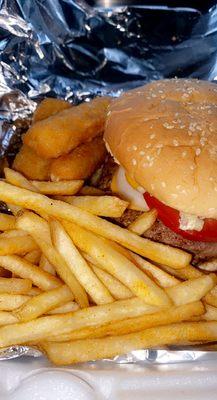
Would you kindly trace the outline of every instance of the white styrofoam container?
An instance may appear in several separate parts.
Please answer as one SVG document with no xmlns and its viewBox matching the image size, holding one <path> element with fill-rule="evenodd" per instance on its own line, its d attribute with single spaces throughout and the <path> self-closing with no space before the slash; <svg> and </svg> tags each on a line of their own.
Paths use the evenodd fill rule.
<svg viewBox="0 0 217 400">
<path fill-rule="evenodd" d="M 217 358 L 207 361 L 200 361 L 178 364 L 137 366 L 133 365 L 122 365 L 106 364 L 106 366 L 99 363 L 95 364 L 93 363 L 67 368 L 56 368 L 50 365 L 48 361 L 43 357 L 35 358 L 24 357 L 22 358 L 0 362 L 0 400 L 121 400 L 213 400 L 217 400 Z"/>
</svg>

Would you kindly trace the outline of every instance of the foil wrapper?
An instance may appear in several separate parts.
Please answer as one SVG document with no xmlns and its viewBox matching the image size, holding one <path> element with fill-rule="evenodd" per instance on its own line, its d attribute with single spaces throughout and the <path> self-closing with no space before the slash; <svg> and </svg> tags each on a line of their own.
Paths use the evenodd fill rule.
<svg viewBox="0 0 217 400">
<path fill-rule="evenodd" d="M 141 6 L 126 5 L 112 8 L 92 8 L 80 0 L 0 0 L 0 173 L 4 157 L 11 161 L 21 145 L 21 135 L 28 127 L 36 104 L 44 97 L 60 97 L 77 104 L 85 99 L 106 94 L 117 96 L 123 91 L 142 85 L 149 81 L 169 77 L 190 77 L 216 81 L 217 77 L 217 6 L 201 10 L 189 7 L 172 8 L 148 4 Z M 216 345 L 193 347 L 134 351 L 126 355 L 118 356 L 111 360 L 104 360 L 93 364 L 101 366 L 107 363 L 126 364 L 137 364 L 186 362 L 216 357 Z M 23 356 L 37 356 L 42 355 L 38 350 L 24 346 L 15 346 L 0 351 L 0 361 Z"/>
</svg>

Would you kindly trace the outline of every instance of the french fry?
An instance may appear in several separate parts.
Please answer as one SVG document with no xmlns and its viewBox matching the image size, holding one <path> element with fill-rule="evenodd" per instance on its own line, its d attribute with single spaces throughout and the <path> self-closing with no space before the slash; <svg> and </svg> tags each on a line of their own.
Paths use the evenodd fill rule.
<svg viewBox="0 0 217 400">
<path fill-rule="evenodd" d="M 19 215 L 23 212 L 23 208 L 18 206 L 16 206 L 12 204 L 7 203 L 7 207 L 8 209 L 15 217 Z"/>
<path fill-rule="evenodd" d="M 80 208 L 89 212 L 95 215 L 116 218 L 121 217 L 123 213 L 126 209 L 128 205 L 127 201 L 122 200 L 117 197 L 113 196 L 58 196 L 56 199 L 61 200 Z"/>
<path fill-rule="evenodd" d="M 157 216 L 157 211 L 156 209 L 152 209 L 149 211 L 145 212 L 138 217 L 137 216 L 136 220 L 131 223 L 128 227 L 129 230 L 139 235 L 143 235 L 143 233 L 149 229 L 153 225 L 156 220 Z"/>
<path fill-rule="evenodd" d="M 36 192 L 40 192 L 39 191 L 28 179 L 24 177 L 21 173 L 9 168 L 5 168 L 4 171 L 5 177 L 7 182 L 18 187 L 27 189 L 28 190 Z"/>
<path fill-rule="evenodd" d="M 0 311 L 0 326 L 13 324 L 18 322 L 18 320 L 11 312 L 5 311 Z"/>
<path fill-rule="evenodd" d="M 38 287 L 43 290 L 50 290 L 57 287 L 61 285 L 61 281 L 56 277 L 42 270 L 36 266 L 25 260 L 17 256 L 0 256 L 0 266 L 10 271 L 20 277 L 26 279 L 30 279 L 34 285 Z"/>
<path fill-rule="evenodd" d="M 103 196 L 105 194 L 104 191 L 98 188 L 96 188 L 92 186 L 84 185 L 86 186 L 83 186 L 80 190 L 78 194 L 80 195 L 89 196 Z"/>
<path fill-rule="evenodd" d="M 150 314 L 160 309 L 158 307 L 145 304 L 141 299 L 135 298 L 117 301 L 110 304 L 90 307 L 70 313 L 64 314 L 46 316 L 40 317 L 32 321 L 6 326 L 0 328 L 0 347 L 4 347 L 16 344 L 20 344 L 28 342 L 41 341 L 51 336 L 52 333 L 59 334 L 67 333 L 89 326 L 96 326 L 105 324 L 114 321 L 116 321 L 145 314 Z"/>
<path fill-rule="evenodd" d="M 33 213 L 34 212 L 25 211 L 17 220 L 16 225 L 18 229 L 21 229 L 29 233 L 32 237 L 36 234 L 36 235 L 40 235 L 41 238 L 46 241 L 50 244 L 52 243 L 51 241 L 50 228 L 48 222 L 39 216 Z"/>
<path fill-rule="evenodd" d="M 180 269 L 176 269 L 168 266 L 166 265 L 160 265 L 160 269 L 161 268 L 178 279 L 185 280 L 191 279 L 195 279 L 201 276 L 203 276 L 203 272 L 196 268 L 191 265 L 187 265 L 186 267 Z"/>
<path fill-rule="evenodd" d="M 112 247 L 109 242 L 97 236 L 91 232 L 87 231 L 80 227 L 62 220 L 63 225 L 75 244 L 78 248 L 91 256 L 101 267 L 112 275 L 130 289 L 133 294 L 141 298 L 149 304 L 162 305 L 168 306 L 171 305 L 171 301 L 163 290 L 150 279 L 145 273 L 140 270 L 128 259 Z"/>
<path fill-rule="evenodd" d="M 77 311 L 79 309 L 79 305 L 75 302 L 71 301 L 61 306 L 54 308 L 56 309 L 51 310 L 48 312 L 46 313 L 49 315 L 61 314 L 66 313 Z"/>
<path fill-rule="evenodd" d="M 203 297 L 216 285 L 217 279 L 216 275 L 212 274 L 208 274 L 210 275 L 205 275 L 194 279 L 179 283 L 178 285 L 166 289 L 167 294 L 168 294 L 176 305 L 186 304 L 191 302 L 200 300 Z"/>
<path fill-rule="evenodd" d="M 48 357 L 54 364 L 61 365 L 65 365 L 80 362 L 84 362 L 104 358 L 111 358 L 118 354 L 125 354 L 133 350 L 171 345 L 186 342 L 190 342 L 213 341 L 217 340 L 217 322 L 184 322 L 175 324 L 150 328 L 137 333 L 133 333 L 126 335 L 109 337 L 96 339 L 78 340 L 60 343 L 43 343 L 40 347 L 44 350 Z"/>
<path fill-rule="evenodd" d="M 71 290 L 74 296 L 76 301 L 77 301 L 81 308 L 88 307 L 89 304 L 87 295 L 84 289 L 74 275 L 62 256 L 58 253 L 54 247 L 40 237 L 33 234 L 36 241 L 42 252 L 48 260 L 54 267 L 58 274 L 61 278 L 68 286 Z M 55 278 L 52 274 L 51 276 Z"/>
<path fill-rule="evenodd" d="M 99 217 L 93 215 L 72 205 L 56 200 L 52 200 L 41 194 L 32 192 L 25 189 L 21 189 L 1 181 L 0 184 L 0 200 L 33 210 L 39 212 L 45 213 L 58 219 L 64 219 L 78 224 L 84 228 L 88 229 L 106 238 L 114 241 L 145 257 L 161 264 L 165 264 L 177 269 L 182 268 L 189 264 L 191 259 L 191 255 L 181 250 L 160 243 L 152 242 L 151 240 L 143 238 L 129 231 Z"/>
<path fill-rule="evenodd" d="M 27 302 L 14 312 L 19 321 L 24 321 L 24 322 L 35 319 L 43 314 L 45 314 L 51 310 L 57 308 L 55 307 L 61 306 L 69 301 L 74 299 L 73 295 L 70 289 L 65 285 L 59 287 L 40 294 L 36 296 L 30 298 Z"/>
<path fill-rule="evenodd" d="M 211 305 L 205 303 L 204 305 L 205 307 L 205 314 L 202 315 L 202 319 L 209 321 L 217 321 L 217 307 L 215 307 Z"/>
<path fill-rule="evenodd" d="M 28 294 L 32 287 L 32 283 L 31 280 L 27 279 L 11 278 L 0 277 L 0 293 L 20 294 Z"/>
<path fill-rule="evenodd" d="M 217 258 L 213 258 L 213 259 L 207 261 L 199 264 L 198 267 L 203 271 L 216 272 L 217 270 Z"/>
<path fill-rule="evenodd" d="M 142 315 L 137 317 L 125 319 L 122 321 L 112 322 L 106 325 L 95 327 L 88 327 L 66 334 L 53 336 L 49 338 L 49 340 L 58 342 L 65 341 L 81 339 L 92 338 L 97 338 L 107 336 L 117 336 L 131 333 L 136 332 L 156 326 L 165 325 L 184 321 L 188 321 L 191 317 L 196 316 L 201 316 L 204 312 L 204 307 L 201 301 L 188 304 L 169 308 L 166 313 L 159 311 L 152 314 L 146 315 Z"/>
<path fill-rule="evenodd" d="M 6 231 L 0 234 L 0 238 L 7 238 L 22 237 L 27 236 L 27 233 L 26 232 L 19 229 L 11 229 L 13 230 Z M 35 251 L 34 249 L 33 251 Z"/>
<path fill-rule="evenodd" d="M 55 276 L 56 274 L 55 268 L 53 266 L 44 255 L 45 254 L 41 254 L 40 260 L 39 267 L 45 271 L 46 271 L 51 274 Z"/>
<path fill-rule="evenodd" d="M 33 115 L 33 123 L 43 120 L 62 111 L 71 107 L 73 106 L 68 102 L 61 99 L 53 98 L 44 98 L 38 105 Z"/>
<path fill-rule="evenodd" d="M 107 288 L 113 297 L 113 298 L 117 300 L 126 299 L 133 297 L 133 295 L 131 291 L 124 285 L 122 283 L 107 272 L 94 265 L 89 263 L 97 277 L 98 277 Z"/>
<path fill-rule="evenodd" d="M 99 97 L 89 102 L 83 103 L 75 107 L 72 107 L 48 118 L 37 122 L 31 126 L 23 138 L 24 144 L 30 147 L 40 156 L 47 159 L 51 158 L 55 158 L 68 153 L 82 143 L 89 140 L 94 137 L 98 136 L 103 130 L 105 121 L 107 108 L 111 100 L 107 97 Z"/>
<path fill-rule="evenodd" d="M 13 230 L 15 227 L 15 220 L 14 216 L 6 214 L 0 213 L 0 231 L 4 231 Z"/>
<path fill-rule="evenodd" d="M 148 274 L 151 278 L 153 278 L 158 285 L 164 288 L 172 287 L 181 282 L 176 278 L 166 272 L 162 270 L 158 267 L 145 260 L 139 256 L 131 252 L 130 254 L 132 258 L 141 270 Z"/>
<path fill-rule="evenodd" d="M 41 291 L 38 287 L 32 287 L 28 293 L 29 296 L 36 296 L 42 293 L 42 289 Z"/>
<path fill-rule="evenodd" d="M 50 175 L 50 170 L 51 160 L 47 160 L 42 158 L 35 153 L 31 148 L 25 145 L 23 145 L 20 150 L 16 156 L 14 161 L 13 164 L 13 168 L 17 171 L 22 173 L 23 175 L 29 179 L 42 180 L 48 180 Z"/>
<path fill-rule="evenodd" d="M 0 296 L 0 310 L 3 311 L 10 311 L 14 310 L 19 307 L 27 301 L 29 300 L 29 296 L 28 295 L 16 294 L 1 293 Z"/>
<path fill-rule="evenodd" d="M 37 188 L 40 193 L 50 195 L 73 195 L 78 192 L 81 188 L 83 184 L 83 180 L 72 180 L 70 181 L 66 180 L 66 181 L 62 180 L 61 182 L 39 181 L 32 180 L 34 181 L 30 181 L 33 186 Z"/>
<path fill-rule="evenodd" d="M 204 298 L 205 302 L 212 306 L 217 307 L 217 286 L 215 286 L 209 293 L 208 292 Z"/>
<path fill-rule="evenodd" d="M 23 255 L 37 248 L 37 246 L 35 242 L 30 236 L 26 235 L 24 236 L 12 237 L 8 237 L 0 238 L 0 256 L 7 255 L 15 254 L 19 255 Z"/>
<path fill-rule="evenodd" d="M 112 296 L 108 290 L 104 285 L 98 278 L 94 273 L 86 261 L 79 252 L 72 241 L 63 228 L 60 223 L 56 221 L 51 221 L 51 227 L 53 242 L 57 250 L 61 255 L 70 270 L 86 291 L 91 297 L 96 304 L 105 304 L 113 302 L 114 300 Z"/>
<path fill-rule="evenodd" d="M 33 264 L 38 265 L 41 257 L 41 251 L 39 250 L 34 250 L 30 252 L 25 255 L 24 258 L 26 260 Z"/>
<path fill-rule="evenodd" d="M 90 142 L 88 142 L 81 144 L 75 149 L 70 153 L 62 156 L 56 159 L 51 163 L 50 176 L 52 181 L 57 181 L 65 179 L 71 180 L 80 179 L 86 179 L 90 177 L 97 168 L 97 167 L 101 165 L 105 158 L 106 154 L 106 150 L 104 142 L 101 137 L 97 137 Z"/>
</svg>

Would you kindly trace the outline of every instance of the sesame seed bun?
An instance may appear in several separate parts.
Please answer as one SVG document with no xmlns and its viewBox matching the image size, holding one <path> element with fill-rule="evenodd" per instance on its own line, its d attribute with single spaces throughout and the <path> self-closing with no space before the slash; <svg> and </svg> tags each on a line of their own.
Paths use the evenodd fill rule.
<svg viewBox="0 0 217 400">
<path fill-rule="evenodd" d="M 165 204 L 181 211 L 203 217 L 217 218 L 217 86 L 213 83 L 195 80 L 173 79 L 153 82 L 137 89 L 128 92 L 112 102 L 108 114 L 104 137 L 107 146 L 114 157 L 125 169 L 128 175 L 147 191 Z"/>
</svg>

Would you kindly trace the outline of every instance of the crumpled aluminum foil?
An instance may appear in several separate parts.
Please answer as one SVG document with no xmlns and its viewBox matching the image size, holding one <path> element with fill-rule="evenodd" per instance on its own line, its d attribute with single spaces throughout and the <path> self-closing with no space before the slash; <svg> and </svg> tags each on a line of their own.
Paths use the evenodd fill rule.
<svg viewBox="0 0 217 400">
<path fill-rule="evenodd" d="M 27 129 L 37 102 L 45 96 L 60 97 L 75 103 L 94 96 L 108 94 L 117 97 L 122 91 L 144 84 L 149 81 L 167 77 L 193 77 L 217 81 L 217 5 L 203 12 L 194 8 L 171 8 L 151 5 L 107 8 L 91 8 L 81 0 L 0 0 L 0 173 L 4 156 L 12 160 L 20 145 L 22 133 Z M 215 346 L 194 348 L 146 350 L 135 351 L 123 356 L 118 356 L 111 360 L 104 360 L 97 363 L 113 362 L 118 363 L 165 363 L 201 360 L 216 356 Z M 19 357 L 23 355 L 40 356 L 40 352 L 25 346 L 14 346 L 0 351 L 0 360 Z"/>
</svg>

